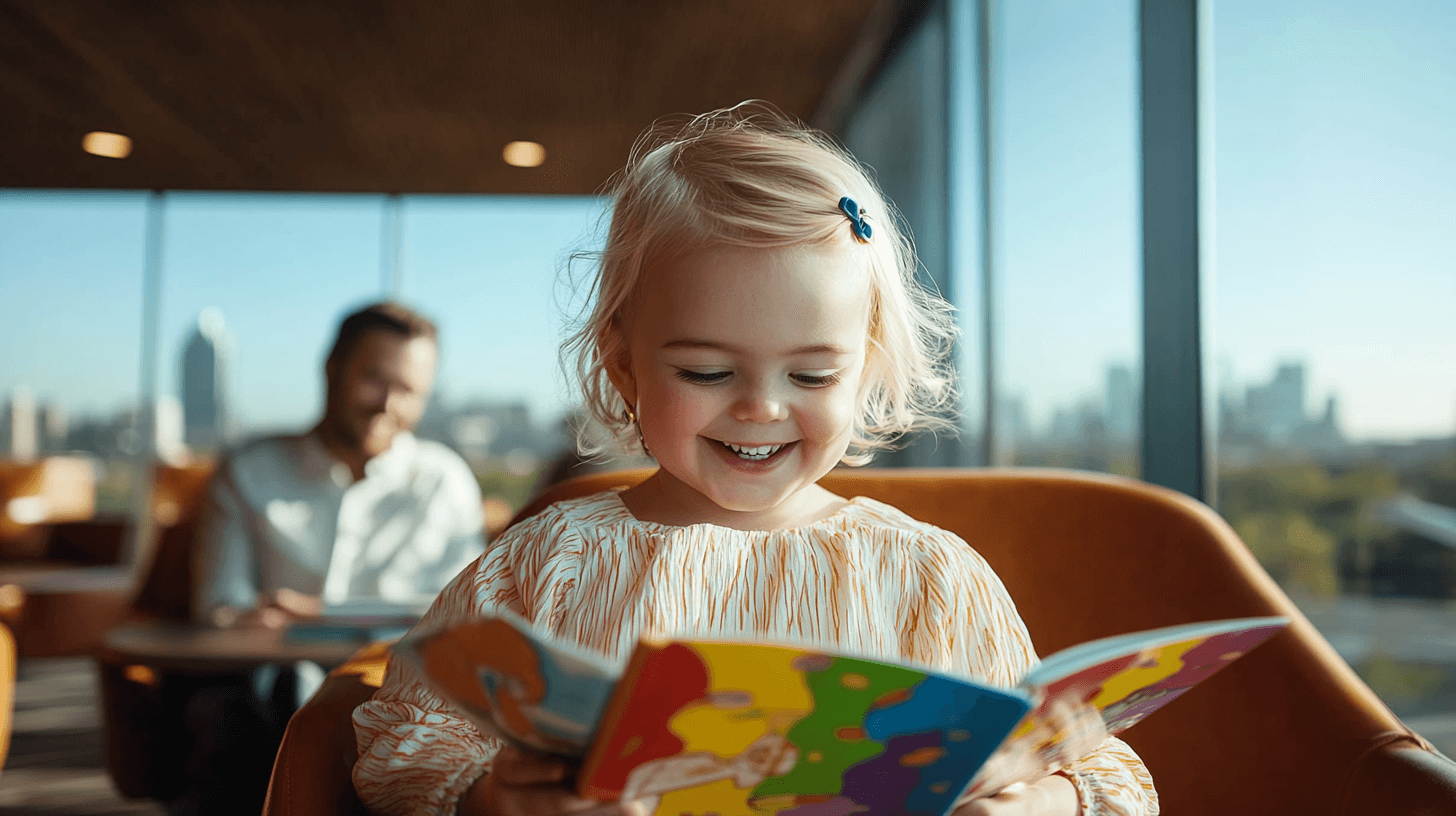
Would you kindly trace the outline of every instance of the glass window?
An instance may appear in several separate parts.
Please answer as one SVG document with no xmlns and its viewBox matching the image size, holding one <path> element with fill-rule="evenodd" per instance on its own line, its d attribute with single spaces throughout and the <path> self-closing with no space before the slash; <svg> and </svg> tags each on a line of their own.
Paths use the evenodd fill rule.
<svg viewBox="0 0 1456 816">
<path fill-rule="evenodd" d="M 0 433 L 0 455 L 41 455 L 74 452 L 91 456 L 98 465 L 98 512 L 126 512 L 130 506 L 135 460 L 141 441 L 138 426 L 146 194 L 0 190 L 0 348 L 5 349 L 0 374 L 0 413 L 6 417 Z M 24 438 L 15 438 L 9 430 L 19 424 Z M 28 421 L 14 422 L 17 413 L 27 415 Z"/>
<path fill-rule="evenodd" d="M 350 309 L 381 297 L 381 246 L 382 200 L 381 196 L 168 193 L 165 200 L 159 373 L 159 455 L 169 459 L 187 453 L 207 457 L 225 445 L 257 434 L 305 431 L 317 421 L 323 410 L 323 362 L 342 316 Z"/>
<path fill-rule="evenodd" d="M 598 250 L 602 244 L 595 230 L 602 214 L 603 200 L 593 197 L 430 197 L 407 197 L 403 203 L 403 296 L 436 319 L 441 327 L 442 360 L 436 399 L 420 433 L 446 442 L 461 452 L 479 475 L 484 492 L 517 508 L 530 496 L 544 467 L 575 449 L 563 425 L 566 415 L 579 401 L 561 375 L 558 348 L 565 335 L 564 320 L 575 315 L 593 265 L 589 259 L 572 260 L 573 254 Z"/>
<path fill-rule="evenodd" d="M 1456 232 L 1450 228 L 1456 213 L 1456 99 L 1449 91 L 1456 69 L 1456 6 L 1431 2 L 1326 3 L 1311 15 L 1308 3 L 1243 1 L 1217 3 L 1213 18 L 1213 150 L 1216 269 L 1213 273 L 1215 347 L 1210 352 L 1219 381 L 1218 506 L 1274 577 L 1395 712 L 1449 754 L 1456 751 L 1456 322 Z"/>
<path fill-rule="evenodd" d="M 956 465 L 970 461 L 975 455 L 974 435 L 978 432 L 980 390 L 979 341 L 978 267 L 961 268 L 968 257 L 975 264 L 974 248 L 969 256 L 952 240 L 950 216 L 973 227 L 979 218 L 974 187 L 952 186 L 950 156 L 952 133 L 963 139 L 966 132 L 951 130 L 950 113 L 973 101 L 965 87 L 953 102 L 948 83 L 947 12 L 939 5 L 930 11 L 876 79 L 849 116 L 844 131 L 845 144 L 860 161 L 870 166 L 880 187 L 900 211 L 912 235 L 925 281 L 959 308 L 964 337 L 957 359 L 962 396 L 960 409 L 963 431 L 961 437 L 919 438 L 902 450 L 878 454 L 874 462 L 879 465 L 906 466 Z M 961 218 L 965 207 L 970 207 L 968 218 Z"/>
<path fill-rule="evenodd" d="M 997 450 L 1007 464 L 1061 466 L 1138 476 L 1140 377 L 1140 244 L 1136 3 L 1084 4 L 1035 0 L 995 5 L 992 26 L 993 191 L 991 205 L 995 253 L 993 289 L 997 378 Z"/>
</svg>

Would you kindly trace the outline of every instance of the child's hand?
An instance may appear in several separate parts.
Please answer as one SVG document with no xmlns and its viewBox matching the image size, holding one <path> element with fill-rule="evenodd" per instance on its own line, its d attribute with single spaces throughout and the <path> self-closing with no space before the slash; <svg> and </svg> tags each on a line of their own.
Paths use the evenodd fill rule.
<svg viewBox="0 0 1456 816">
<path fill-rule="evenodd" d="M 619 814 L 623 816 L 637 816 L 632 804 L 610 805 L 576 796 L 566 784 L 569 773 L 567 765 L 558 760 L 527 754 L 507 745 L 496 754 L 491 771 L 471 786 L 462 800 L 459 812 L 462 816 L 550 816 L 591 812 L 592 816 Z"/>
<path fill-rule="evenodd" d="M 994 796 L 975 799 L 960 805 L 953 812 L 952 816 L 1078 816 L 1081 812 L 1075 788 L 1070 780 L 1058 774 L 1050 774 L 1030 785 L 1019 783 L 1009 786 Z"/>
</svg>

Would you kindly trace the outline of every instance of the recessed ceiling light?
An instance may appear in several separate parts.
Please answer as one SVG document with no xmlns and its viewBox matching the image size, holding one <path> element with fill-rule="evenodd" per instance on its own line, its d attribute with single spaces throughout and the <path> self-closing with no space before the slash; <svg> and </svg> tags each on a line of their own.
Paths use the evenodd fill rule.
<svg viewBox="0 0 1456 816">
<path fill-rule="evenodd" d="M 515 167 L 537 167 L 544 163 L 546 154 L 545 147 L 538 143 L 529 141 L 514 141 L 509 143 L 504 147 L 502 155 L 505 162 Z"/>
<path fill-rule="evenodd" d="M 83 137 L 82 146 L 85 151 L 95 155 L 119 159 L 127 157 L 131 151 L 131 139 L 121 134 L 97 131 L 88 133 Z"/>
</svg>

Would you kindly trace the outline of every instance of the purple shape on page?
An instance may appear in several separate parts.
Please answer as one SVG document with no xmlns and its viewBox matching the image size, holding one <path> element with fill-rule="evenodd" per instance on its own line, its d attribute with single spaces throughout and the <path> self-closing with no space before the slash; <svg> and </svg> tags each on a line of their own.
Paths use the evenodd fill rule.
<svg viewBox="0 0 1456 816">
<path fill-rule="evenodd" d="M 824 801 L 800 804 L 780 812 L 778 816 L 851 816 L 851 814 L 866 813 L 866 807 L 844 796 L 837 796 L 831 799 Z"/>
<path fill-rule="evenodd" d="M 905 766 L 899 761 L 908 753 L 923 748 L 943 746 L 944 734 L 938 730 L 921 733 L 895 736 L 886 741 L 884 751 L 868 761 L 850 767 L 844 774 L 841 794 L 856 803 L 865 807 L 865 812 L 873 816 L 885 815 L 914 816 L 903 812 L 915 789 L 922 784 L 922 768 Z"/>
</svg>

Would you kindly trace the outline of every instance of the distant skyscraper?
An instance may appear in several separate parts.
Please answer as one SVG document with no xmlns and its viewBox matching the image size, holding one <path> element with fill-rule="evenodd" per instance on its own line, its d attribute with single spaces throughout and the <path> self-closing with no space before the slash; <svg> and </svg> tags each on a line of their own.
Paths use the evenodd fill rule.
<svg viewBox="0 0 1456 816">
<path fill-rule="evenodd" d="M 1026 401 L 1022 395 L 1013 395 L 1002 398 L 999 402 L 999 409 L 996 416 L 996 440 L 998 445 L 1010 451 L 1030 441 L 1032 436 Z"/>
<path fill-rule="evenodd" d="M 217 308 L 207 308 L 199 315 L 195 329 L 184 345 L 181 363 L 181 400 L 186 443 L 193 448 L 207 451 L 216 449 L 226 442 L 229 416 L 225 390 L 225 376 L 229 346 L 222 314 Z"/>
<path fill-rule="evenodd" d="M 1110 440 L 1119 443 L 1130 443 L 1136 438 L 1139 425 L 1140 403 L 1138 389 L 1130 367 L 1123 365 L 1112 365 L 1107 370 L 1105 426 Z"/>
<path fill-rule="evenodd" d="M 5 439 L 7 444 L 4 453 L 9 458 L 20 461 L 29 461 L 35 459 L 38 453 L 38 433 L 35 401 L 29 389 L 21 385 L 13 390 L 5 412 Z"/>
<path fill-rule="evenodd" d="M 1267 385 L 1250 387 L 1247 396 L 1247 410 L 1252 426 L 1268 440 L 1280 444 L 1288 442 L 1293 434 L 1306 422 L 1305 405 L 1305 371 L 1302 363 L 1294 362 L 1280 364 L 1274 377 Z"/>
</svg>

